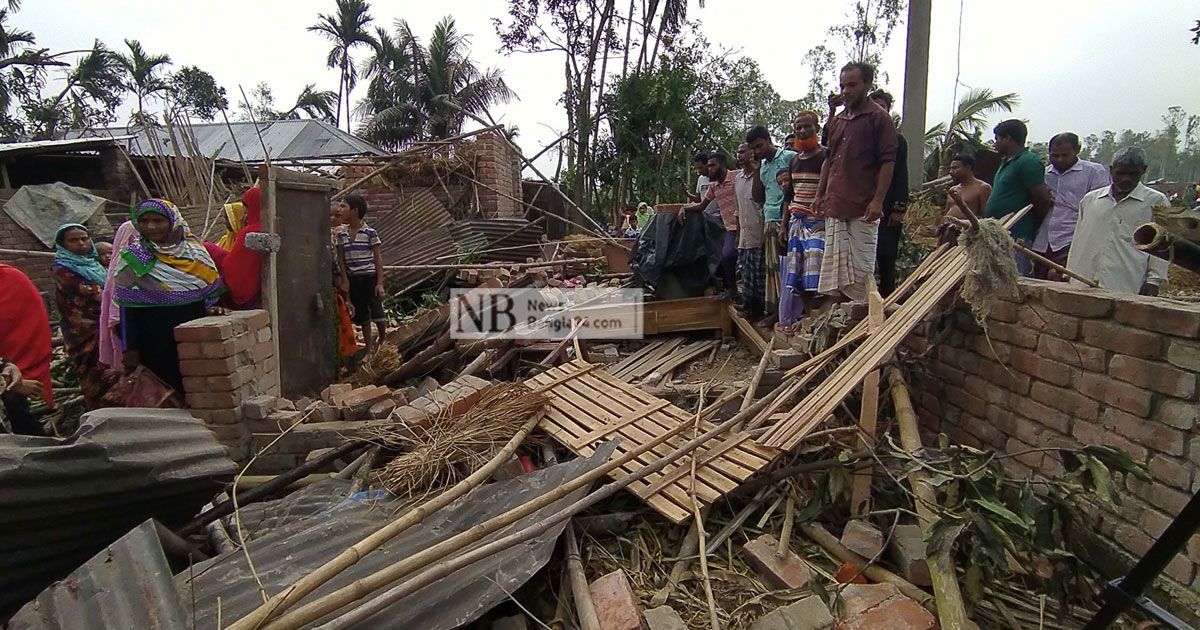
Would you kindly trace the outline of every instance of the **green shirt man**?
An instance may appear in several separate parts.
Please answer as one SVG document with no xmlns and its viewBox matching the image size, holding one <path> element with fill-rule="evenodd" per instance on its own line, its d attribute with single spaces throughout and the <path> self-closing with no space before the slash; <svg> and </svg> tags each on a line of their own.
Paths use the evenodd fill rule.
<svg viewBox="0 0 1200 630">
<path fill-rule="evenodd" d="M 1033 191 L 1039 186 L 1045 186 L 1045 167 L 1033 152 L 1023 147 L 1018 152 L 1003 159 L 993 181 L 991 194 L 985 206 L 985 216 L 991 218 L 1000 218 L 1017 211 L 1034 201 Z M 1022 240 L 1028 245 L 1033 243 L 1041 220 L 1032 210 L 1012 227 L 1011 232 L 1014 239 Z"/>
</svg>

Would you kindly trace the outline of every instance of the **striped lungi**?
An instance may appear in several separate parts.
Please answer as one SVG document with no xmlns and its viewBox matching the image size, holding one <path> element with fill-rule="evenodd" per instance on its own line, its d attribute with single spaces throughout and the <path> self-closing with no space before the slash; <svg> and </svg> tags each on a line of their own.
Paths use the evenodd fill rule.
<svg viewBox="0 0 1200 630">
<path fill-rule="evenodd" d="M 826 218 L 825 250 L 820 273 L 818 292 L 830 295 L 839 292 L 855 302 L 866 302 L 867 278 L 874 273 L 878 232 L 878 221 L 866 222 L 859 219 L 844 220 L 833 218 Z"/>
</svg>

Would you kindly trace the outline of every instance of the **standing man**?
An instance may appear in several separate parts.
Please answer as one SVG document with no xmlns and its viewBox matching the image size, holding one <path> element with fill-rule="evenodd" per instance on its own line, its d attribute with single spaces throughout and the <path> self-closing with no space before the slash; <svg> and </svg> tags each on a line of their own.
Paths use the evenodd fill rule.
<svg viewBox="0 0 1200 630">
<path fill-rule="evenodd" d="M 879 293 L 885 298 L 894 290 L 896 282 L 896 266 L 903 229 L 903 221 L 909 199 L 907 152 L 907 142 L 905 137 L 897 131 L 897 150 L 891 182 L 883 202 L 883 215 L 880 220 L 877 250 L 877 265 L 879 276 Z M 890 114 L 894 101 L 891 94 L 883 90 L 876 90 L 870 94 L 870 99 Z"/>
<path fill-rule="evenodd" d="M 965 205 L 977 216 L 982 216 L 993 187 L 975 177 L 974 173 L 975 163 L 974 157 L 964 153 L 957 156 L 949 163 L 949 175 L 954 184 L 950 190 L 957 192 Z M 952 217 L 964 220 L 969 219 L 959 209 L 952 199 L 948 196 L 944 207 L 943 222 L 938 229 L 939 244 L 947 243 L 951 245 L 957 244 L 958 237 L 961 231 L 958 225 L 946 219 Z"/>
<path fill-rule="evenodd" d="M 708 154 L 707 169 L 711 182 L 699 203 L 685 206 L 680 211 L 681 218 L 688 212 L 706 212 L 710 205 L 718 205 L 721 222 L 725 230 L 720 263 L 718 268 L 725 285 L 723 292 L 717 298 L 723 300 L 731 299 L 736 289 L 736 264 L 738 229 L 738 208 L 735 187 L 735 175 L 727 169 L 727 158 L 723 151 L 716 151 Z"/>
<path fill-rule="evenodd" d="M 738 147 L 736 155 L 738 170 L 734 175 L 734 187 L 738 212 L 738 256 L 737 263 L 742 284 L 741 291 L 741 309 L 745 317 L 755 320 L 765 315 L 764 268 L 764 217 L 762 204 L 753 199 L 753 182 L 759 166 L 749 145 L 743 142 Z"/>
<path fill-rule="evenodd" d="M 985 207 L 985 216 L 998 219 L 1018 211 L 1028 205 L 1032 204 L 1032 212 L 1028 213 L 1010 229 L 1013 240 L 1022 241 L 1028 248 L 1034 241 L 1040 224 L 1054 205 L 1054 201 L 1045 182 L 1045 170 L 1041 162 L 1025 145 L 1028 131 L 1024 122 L 1016 119 L 1009 119 L 998 124 L 994 129 L 994 148 L 1002 157 L 1001 165 L 993 180 L 992 191 Z M 1015 257 L 1019 275 L 1029 277 L 1033 271 L 1032 261 L 1022 252 L 1016 252 Z"/>
<path fill-rule="evenodd" d="M 1057 264 L 1065 266 L 1079 214 L 1079 202 L 1087 192 L 1111 185 L 1111 180 L 1107 169 L 1100 164 L 1078 159 L 1081 148 L 1078 136 L 1070 132 L 1056 134 L 1049 142 L 1049 157 L 1050 165 L 1046 170 L 1046 181 L 1053 198 L 1053 206 L 1048 216 L 1041 226 L 1034 242 L 1033 250 Z M 1035 260 L 1033 276 L 1040 279 L 1066 280 L 1048 266 Z"/>
<path fill-rule="evenodd" d="M 1121 292 L 1153 296 L 1158 294 L 1159 287 L 1167 278 L 1169 262 L 1141 251 L 1133 245 L 1132 234 L 1139 226 L 1154 220 L 1153 207 L 1169 205 L 1165 195 L 1139 182 L 1147 169 L 1146 154 L 1140 147 L 1127 147 L 1114 154 L 1110 166 L 1112 185 L 1086 193 L 1079 203 L 1079 216 L 1067 260 L 1067 268 L 1081 276 L 1094 279 L 1104 288 Z"/>
<path fill-rule="evenodd" d="M 762 126 L 756 126 L 747 133 L 746 141 L 760 165 L 753 181 L 752 195 L 755 202 L 763 204 L 764 230 L 765 303 L 769 310 L 776 310 L 779 296 L 780 259 L 785 243 L 786 234 L 781 230 L 782 210 L 784 192 L 777 180 L 779 172 L 788 172 L 790 161 L 797 154 L 793 150 L 776 148 L 767 129 Z"/>
<path fill-rule="evenodd" d="M 867 301 L 867 278 L 874 273 L 878 233 L 878 222 L 884 214 L 884 202 L 891 187 L 898 142 L 895 125 L 889 114 L 867 96 L 875 77 L 875 67 L 865 63 L 849 63 L 840 72 L 841 101 L 844 107 L 828 125 L 827 155 L 822 167 L 813 214 L 826 217 L 826 245 L 820 273 L 819 293 L 858 302 Z"/>
</svg>

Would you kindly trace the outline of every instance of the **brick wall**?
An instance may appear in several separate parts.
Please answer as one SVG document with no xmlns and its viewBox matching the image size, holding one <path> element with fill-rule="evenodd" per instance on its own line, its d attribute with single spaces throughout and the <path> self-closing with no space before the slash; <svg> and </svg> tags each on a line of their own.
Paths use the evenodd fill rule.
<svg viewBox="0 0 1200 630">
<path fill-rule="evenodd" d="M 478 190 L 481 214 L 486 218 L 519 218 L 524 216 L 524 207 L 518 200 L 522 199 L 521 166 L 519 155 L 498 131 L 480 134 L 476 138 L 476 160 L 475 164 L 476 178 L 488 187 L 482 187 Z"/>
<path fill-rule="evenodd" d="M 226 316 L 211 316 L 183 324 L 175 329 L 186 403 L 192 414 L 204 421 L 230 451 L 231 459 L 244 462 L 249 456 L 250 436 L 241 407 L 244 401 L 259 395 L 279 395 L 279 363 L 275 356 L 268 313 L 264 310 L 239 311 Z"/>
<path fill-rule="evenodd" d="M 1119 509 L 1088 506 L 1100 532 L 1123 550 L 1115 553 L 1124 570 L 1149 547 L 1200 486 L 1197 378 L 1200 369 L 1200 306 L 1037 281 L 1023 281 L 1020 300 L 999 302 L 988 319 L 986 336 L 966 310 L 961 308 L 927 333 L 940 342 L 930 353 L 927 373 L 914 376 L 914 393 L 923 425 L 963 443 L 1015 453 L 1045 446 L 1104 444 L 1124 449 L 1148 468 L 1152 481 L 1125 478 Z M 1200 538 L 1198 534 L 1165 571 L 1168 580 L 1193 592 L 1200 590 Z M 1018 476 L 1062 474 L 1057 457 L 1034 452 L 1007 460 L 1011 472 Z"/>
<path fill-rule="evenodd" d="M 14 266 L 24 272 L 32 281 L 39 291 L 50 296 L 54 289 L 53 273 L 51 266 L 53 258 L 49 256 L 0 253 L 0 262 Z M 19 225 L 6 213 L 0 210 L 0 248 L 5 249 L 44 252 L 50 252 L 34 235 Z M 8 199 L 13 191 L 8 191 Z"/>
</svg>

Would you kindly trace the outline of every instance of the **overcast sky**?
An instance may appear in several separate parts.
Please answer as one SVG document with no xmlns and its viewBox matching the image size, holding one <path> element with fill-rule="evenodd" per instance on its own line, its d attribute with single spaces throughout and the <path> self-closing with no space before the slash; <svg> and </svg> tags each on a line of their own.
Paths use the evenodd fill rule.
<svg viewBox="0 0 1200 630">
<path fill-rule="evenodd" d="M 1176 105 L 1200 115 L 1200 46 L 1192 46 L 1188 30 L 1200 16 L 1200 3 L 1188 0 L 1119 3 L 1090 0 L 1007 0 L 1003 2 L 966 1 L 962 21 L 961 56 L 957 55 L 960 2 L 935 0 L 933 9 L 928 124 L 947 119 L 951 110 L 957 59 L 961 59 L 961 86 L 1019 93 L 1022 102 L 1015 115 L 1030 121 L 1032 142 L 1069 129 L 1083 136 L 1107 129 L 1157 130 L 1168 107 Z M 170 54 L 176 65 L 196 65 L 212 73 L 233 99 L 240 99 L 239 84 L 248 91 L 262 80 L 272 86 L 278 106 L 288 107 L 304 84 L 316 81 L 324 89 L 336 90 L 337 73 L 324 67 L 329 43 L 304 29 L 315 22 L 319 12 L 332 12 L 334 0 L 207 0 L 200 2 L 124 0 L 27 0 L 9 24 L 35 32 L 39 44 L 56 51 L 87 48 L 95 37 L 118 49 L 125 38 L 138 38 L 150 52 Z M 447 2 L 375 1 L 371 12 L 377 23 L 391 28 L 394 19 L 402 16 L 424 40 L 444 13 L 453 13 L 461 31 L 471 34 L 472 55 L 481 65 L 500 67 L 520 100 L 494 108 L 500 122 L 517 125 L 525 154 L 533 154 L 567 127 L 557 100 L 562 89 L 562 59 L 548 54 L 503 56 L 490 19 L 504 16 L 507 0 L 451 0 Z M 809 47 L 824 42 L 842 54 L 840 42 L 827 41 L 826 28 L 845 19 L 850 0 L 819 3 L 793 0 L 708 0 L 702 9 L 693 0 L 689 15 L 714 44 L 738 49 L 759 62 L 767 78 L 785 99 L 804 96 L 808 78 L 800 59 Z M 906 27 L 902 22 L 885 54 L 883 68 L 890 78 L 884 87 L 901 97 Z"/>
</svg>

